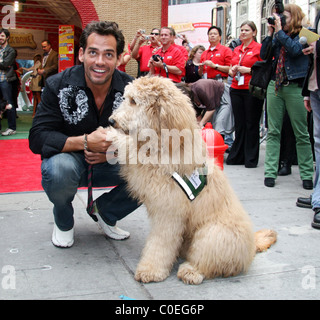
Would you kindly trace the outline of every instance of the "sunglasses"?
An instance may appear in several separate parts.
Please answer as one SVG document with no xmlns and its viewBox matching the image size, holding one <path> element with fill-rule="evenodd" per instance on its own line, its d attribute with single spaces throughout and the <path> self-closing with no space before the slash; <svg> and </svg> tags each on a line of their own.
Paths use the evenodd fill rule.
<svg viewBox="0 0 320 320">
<path fill-rule="evenodd" d="M 159 33 L 150 33 L 150 35 L 159 35 Z"/>
</svg>

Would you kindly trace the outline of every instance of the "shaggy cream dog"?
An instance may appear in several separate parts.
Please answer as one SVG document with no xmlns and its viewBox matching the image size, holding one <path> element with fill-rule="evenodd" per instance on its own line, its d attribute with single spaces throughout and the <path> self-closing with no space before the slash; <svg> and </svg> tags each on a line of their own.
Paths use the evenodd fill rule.
<svg viewBox="0 0 320 320">
<path fill-rule="evenodd" d="M 157 77 L 143 77 L 134 81 L 125 88 L 125 99 L 119 108 L 115 110 L 110 120 L 114 128 L 108 130 L 108 140 L 112 140 L 119 151 L 118 162 L 122 164 L 121 173 L 127 181 L 131 194 L 146 206 L 151 223 L 151 230 L 135 274 L 135 280 L 144 282 L 161 281 L 167 278 L 175 261 L 181 256 L 186 261 L 180 265 L 177 276 L 187 284 L 199 284 L 206 278 L 234 276 L 247 271 L 257 251 L 264 251 L 276 241 L 276 233 L 271 230 L 263 230 L 254 234 L 250 219 L 228 182 L 222 170 L 213 164 L 213 159 L 205 160 L 203 144 L 193 108 L 188 97 L 181 92 L 169 79 Z M 191 202 L 181 187 L 172 176 L 176 172 L 180 177 L 189 176 L 198 168 L 203 167 L 204 160 L 208 168 L 207 183 L 197 197 Z M 165 135 L 170 132 L 170 139 Z"/>
</svg>

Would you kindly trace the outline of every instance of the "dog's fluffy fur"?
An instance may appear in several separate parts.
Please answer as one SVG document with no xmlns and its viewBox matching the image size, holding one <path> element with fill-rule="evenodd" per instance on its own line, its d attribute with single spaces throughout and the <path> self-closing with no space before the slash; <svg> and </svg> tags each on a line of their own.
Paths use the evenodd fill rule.
<svg viewBox="0 0 320 320">
<path fill-rule="evenodd" d="M 211 172 L 208 176 L 207 184 L 195 201 L 190 201 L 171 176 L 175 170 L 180 176 L 189 175 L 198 167 L 197 154 L 201 154 L 203 146 L 199 142 L 195 147 L 195 155 L 192 164 L 183 164 L 183 158 L 180 164 L 126 164 L 121 167 L 122 176 L 126 179 L 131 194 L 146 206 L 151 223 L 151 230 L 135 274 L 135 279 L 142 282 L 161 281 L 167 278 L 177 257 L 182 257 L 186 261 L 179 266 L 178 277 L 188 284 L 199 284 L 206 278 L 234 276 L 247 271 L 257 251 L 264 251 L 276 241 L 276 233 L 271 230 L 264 230 L 254 234 L 250 219 L 228 182 L 222 170 L 210 160 L 206 162 Z M 114 122 L 114 128 L 108 129 L 108 139 L 112 139 L 116 147 L 120 148 L 125 144 L 132 143 L 129 132 L 138 133 L 147 128 L 153 129 L 159 137 L 159 145 L 149 147 L 150 154 L 155 151 L 160 155 L 161 143 L 161 129 L 194 130 L 199 129 L 190 100 L 168 79 L 157 77 L 144 77 L 135 80 L 125 88 L 125 99 L 121 105 L 113 114 L 111 118 Z M 171 146 L 169 151 L 170 157 L 177 152 L 183 153 L 184 144 L 180 143 L 178 150 Z M 146 142 L 137 142 L 135 151 L 139 152 Z M 120 161 L 129 163 L 130 159 L 128 153 Z"/>
</svg>

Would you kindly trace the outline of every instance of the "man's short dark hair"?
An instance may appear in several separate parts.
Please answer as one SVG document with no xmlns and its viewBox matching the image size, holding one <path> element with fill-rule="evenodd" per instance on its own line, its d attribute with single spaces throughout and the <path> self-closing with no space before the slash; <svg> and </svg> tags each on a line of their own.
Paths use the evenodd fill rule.
<svg viewBox="0 0 320 320">
<path fill-rule="evenodd" d="M 7 36 L 5 37 L 8 38 L 10 37 L 10 33 L 8 29 L 1 28 L 0 33 L 0 34 L 3 33 Z"/>
<path fill-rule="evenodd" d="M 87 46 L 87 40 L 89 36 L 93 33 L 104 36 L 105 35 L 112 35 L 115 37 L 117 44 L 117 56 L 120 56 L 123 52 L 124 50 L 125 40 L 121 30 L 120 30 L 118 25 L 116 22 L 104 21 L 93 21 L 86 26 L 81 35 L 79 42 L 80 47 L 85 51 L 85 50 Z"/>
<path fill-rule="evenodd" d="M 220 27 L 215 26 L 211 26 L 208 30 L 207 34 L 209 34 L 209 33 L 212 29 L 216 29 L 221 37 L 222 35 L 222 31 Z"/>
</svg>

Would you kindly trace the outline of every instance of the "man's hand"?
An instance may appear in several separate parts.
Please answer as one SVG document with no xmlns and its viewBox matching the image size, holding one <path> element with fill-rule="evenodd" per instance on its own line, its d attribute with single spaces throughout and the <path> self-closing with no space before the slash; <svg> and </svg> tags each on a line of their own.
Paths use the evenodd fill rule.
<svg viewBox="0 0 320 320">
<path fill-rule="evenodd" d="M 101 153 L 97 153 L 91 152 L 87 150 L 85 150 L 84 153 L 86 162 L 89 164 L 97 164 L 106 162 L 106 154 L 105 152 Z"/>
<path fill-rule="evenodd" d="M 93 153 L 105 153 L 111 144 L 111 142 L 106 140 L 106 129 L 102 128 L 98 128 L 98 129 L 87 136 L 87 149 L 91 151 Z"/>
<path fill-rule="evenodd" d="M 311 104 L 309 99 L 307 100 L 306 98 L 304 101 L 304 105 L 307 111 L 310 112 L 312 111 Z"/>
</svg>

